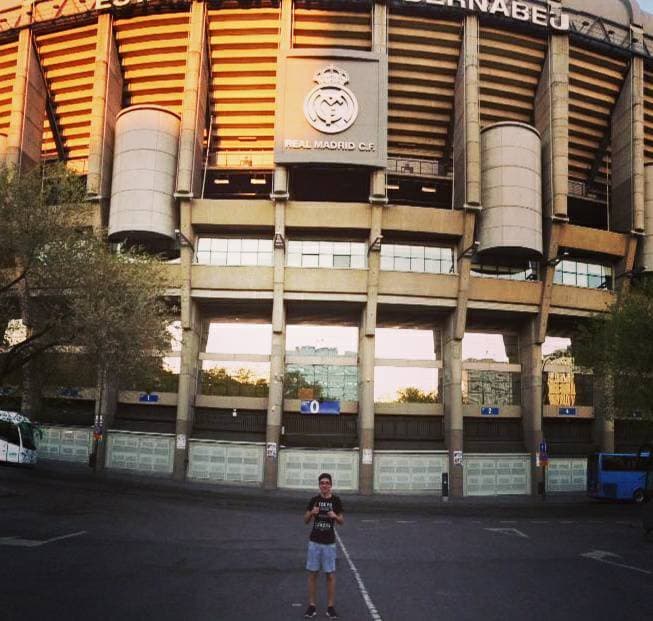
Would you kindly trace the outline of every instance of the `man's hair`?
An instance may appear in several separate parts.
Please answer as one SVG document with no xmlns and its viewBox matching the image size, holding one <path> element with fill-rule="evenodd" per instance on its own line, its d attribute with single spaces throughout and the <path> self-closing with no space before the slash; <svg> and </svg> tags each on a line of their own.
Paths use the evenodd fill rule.
<svg viewBox="0 0 653 621">
<path fill-rule="evenodd" d="M 329 482 L 332 483 L 332 478 L 330 474 L 328 473 L 321 473 L 318 478 L 318 482 L 319 482 L 324 479 L 328 479 Z"/>
</svg>

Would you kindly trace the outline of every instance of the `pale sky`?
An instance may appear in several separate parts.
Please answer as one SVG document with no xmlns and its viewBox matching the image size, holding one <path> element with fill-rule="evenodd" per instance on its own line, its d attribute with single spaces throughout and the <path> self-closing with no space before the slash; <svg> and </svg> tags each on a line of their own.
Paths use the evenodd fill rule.
<svg viewBox="0 0 653 621">
<path fill-rule="evenodd" d="M 653 0 L 639 0 L 639 4 L 640 8 L 650 13 L 653 13 Z"/>
</svg>

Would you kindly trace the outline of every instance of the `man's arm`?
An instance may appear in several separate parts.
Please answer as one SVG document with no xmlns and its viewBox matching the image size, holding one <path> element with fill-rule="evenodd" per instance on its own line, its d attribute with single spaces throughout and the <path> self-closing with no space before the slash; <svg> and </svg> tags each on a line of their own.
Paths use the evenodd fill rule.
<svg viewBox="0 0 653 621">
<path fill-rule="evenodd" d="M 334 519 L 337 523 L 338 525 L 342 525 L 344 522 L 344 517 L 343 513 L 336 513 L 333 511 L 331 511 L 327 514 L 329 518 Z"/>
<path fill-rule="evenodd" d="M 305 512 L 304 517 L 304 521 L 306 524 L 319 513 L 319 508 L 316 504 L 312 509 L 309 509 Z"/>
</svg>

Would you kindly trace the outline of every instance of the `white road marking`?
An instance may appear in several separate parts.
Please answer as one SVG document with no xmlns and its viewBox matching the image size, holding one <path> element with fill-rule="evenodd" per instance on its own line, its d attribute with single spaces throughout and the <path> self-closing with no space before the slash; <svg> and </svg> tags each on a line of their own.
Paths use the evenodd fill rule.
<svg viewBox="0 0 653 621">
<path fill-rule="evenodd" d="M 361 523 L 378 523 L 379 520 L 375 519 L 363 519 L 362 518 Z"/>
<path fill-rule="evenodd" d="M 19 547 L 38 547 L 57 541 L 72 538 L 86 534 L 87 531 L 79 531 L 77 532 L 63 535 L 45 540 L 38 540 L 24 539 L 16 537 L 8 537 L 0 538 L 0 545 Z"/>
<path fill-rule="evenodd" d="M 367 607 L 373 621 L 382 621 L 382 617 L 381 617 L 372 601 L 359 573 L 352 560 L 339 534 L 336 531 L 336 539 L 351 570 L 356 580 L 360 592 Z"/>
<path fill-rule="evenodd" d="M 484 529 L 492 532 L 496 532 L 509 535 L 512 535 L 524 538 L 530 538 L 526 534 L 519 530 L 515 528 L 486 528 Z"/>
<path fill-rule="evenodd" d="M 417 522 L 413 520 L 397 520 L 396 522 L 399 524 L 414 524 Z"/>
<path fill-rule="evenodd" d="M 546 520 L 530 520 L 531 523 L 538 524 L 547 524 L 550 523 Z"/>
<path fill-rule="evenodd" d="M 606 551 L 598 550 L 593 550 L 590 552 L 581 554 L 580 556 L 615 566 L 624 568 L 646 574 L 652 574 L 653 572 L 647 570 L 617 562 L 608 559 L 622 559 L 620 555 Z"/>
<path fill-rule="evenodd" d="M 513 524 L 518 522 L 515 520 L 501 520 L 500 523 L 505 524 Z"/>
</svg>

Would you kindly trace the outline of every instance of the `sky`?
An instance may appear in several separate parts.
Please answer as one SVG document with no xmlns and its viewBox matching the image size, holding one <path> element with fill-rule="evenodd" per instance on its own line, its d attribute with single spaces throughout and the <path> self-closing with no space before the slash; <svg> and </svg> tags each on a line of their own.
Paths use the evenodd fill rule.
<svg viewBox="0 0 653 621">
<path fill-rule="evenodd" d="M 653 0 L 638 0 L 639 6 L 644 10 L 648 12 L 653 14 Z"/>
</svg>

